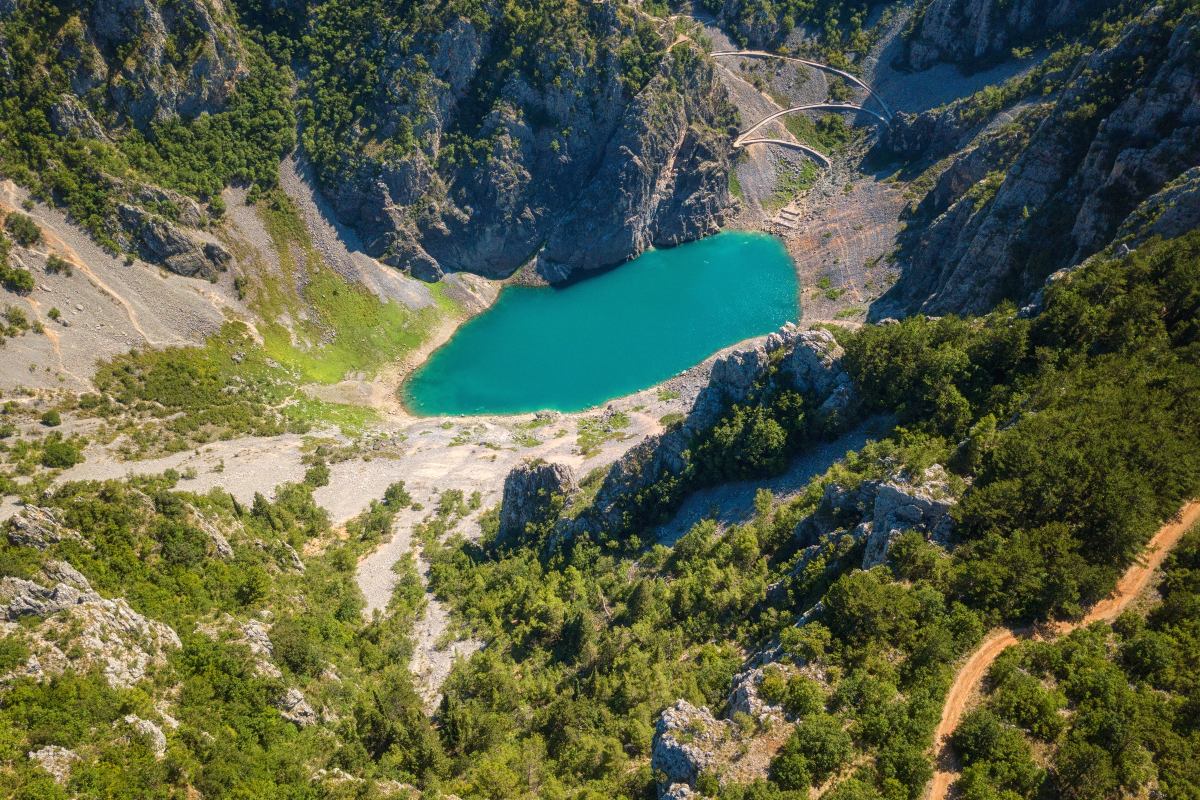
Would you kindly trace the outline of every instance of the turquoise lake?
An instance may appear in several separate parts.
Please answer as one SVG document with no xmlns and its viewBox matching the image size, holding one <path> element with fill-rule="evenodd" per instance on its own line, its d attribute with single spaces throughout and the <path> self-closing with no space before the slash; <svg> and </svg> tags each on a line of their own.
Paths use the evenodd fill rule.
<svg viewBox="0 0 1200 800">
<path fill-rule="evenodd" d="M 797 281 L 791 259 L 778 239 L 760 234 L 728 232 L 692 243 L 647 253 L 617 268 L 561 288 L 507 286 L 491 308 L 463 325 L 404 385 L 405 404 L 414 412 L 428 415 L 505 414 L 540 410 L 577 411 L 652 386 L 704 360 L 715 351 L 744 339 L 770 332 L 798 316 Z"/>
</svg>

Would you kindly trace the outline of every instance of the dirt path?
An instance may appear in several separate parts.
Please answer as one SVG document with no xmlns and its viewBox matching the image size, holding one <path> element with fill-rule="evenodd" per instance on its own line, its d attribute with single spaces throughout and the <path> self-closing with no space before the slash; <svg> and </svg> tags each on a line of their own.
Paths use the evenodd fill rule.
<svg viewBox="0 0 1200 800">
<path fill-rule="evenodd" d="M 960 668 L 947 695 L 934 737 L 937 754 L 937 764 L 928 800 L 944 800 L 961 767 L 948 740 L 977 694 L 988 668 L 1003 651 L 1020 641 L 1040 635 L 1031 629 L 1023 628 L 1013 630 L 1003 629 L 991 633 Z M 1177 517 L 1160 528 L 1148 544 L 1143 559 L 1129 568 L 1120 579 L 1114 592 L 1096 605 L 1079 621 L 1058 623 L 1047 631 L 1044 638 L 1054 639 L 1095 622 L 1113 620 L 1147 589 L 1152 578 L 1171 550 L 1200 519 L 1200 500 L 1185 505 Z"/>
</svg>

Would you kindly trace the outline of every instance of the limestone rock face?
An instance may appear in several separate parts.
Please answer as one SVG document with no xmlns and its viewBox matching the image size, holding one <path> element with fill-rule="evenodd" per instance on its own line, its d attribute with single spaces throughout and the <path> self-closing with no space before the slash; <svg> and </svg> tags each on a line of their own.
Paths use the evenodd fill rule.
<svg viewBox="0 0 1200 800">
<path fill-rule="evenodd" d="M 1075 27 L 1112 4 L 1110 0 L 931 0 L 909 43 L 907 58 L 911 67 L 920 71 L 938 62 L 951 62 L 970 67 L 983 65 L 992 60 L 1005 57 L 1013 47 L 1034 39 L 1043 39 L 1054 33 Z"/>
<path fill-rule="evenodd" d="M 881 483 L 875 487 L 874 504 L 863 562 L 863 569 L 869 569 L 886 561 L 889 547 L 896 537 L 907 530 L 920 530 L 931 540 L 942 545 L 947 544 L 953 529 L 953 520 L 948 514 L 956 500 L 948 485 L 945 472 L 941 465 L 933 465 L 918 476 L 903 475 Z"/>
<path fill-rule="evenodd" d="M 123 204 L 118 207 L 118 215 L 121 223 L 144 259 L 161 265 L 181 276 L 214 279 L 227 268 L 232 258 L 226 250 L 216 243 L 199 241 L 167 220 L 135 206 Z"/>
<path fill-rule="evenodd" d="M 729 31 L 735 41 L 757 48 L 773 48 L 781 44 L 791 31 L 785 24 L 784 15 L 776 11 L 779 6 L 747 0 L 723 0 L 718 7 L 716 14 L 724 30 Z"/>
<path fill-rule="evenodd" d="M 63 526 L 53 510 L 36 506 L 25 506 L 18 514 L 11 518 L 8 524 L 7 538 L 12 545 L 32 547 L 39 550 L 47 550 L 51 545 L 70 540 L 80 542 L 87 549 L 92 549 L 91 545 L 75 530 Z"/>
<path fill-rule="evenodd" d="M 64 94 L 60 100 L 50 109 L 49 120 L 53 131 L 60 136 L 108 139 L 107 133 L 92 114 L 77 98 L 70 94 Z"/>
<path fill-rule="evenodd" d="M 1129 24 L 1110 45 L 1086 56 L 1062 79 L 1064 86 L 1057 94 L 1033 98 L 1024 106 L 1007 112 L 981 129 L 986 121 L 970 121 L 968 100 L 912 118 L 899 115 L 889 134 L 887 146 L 908 158 L 918 151 L 931 161 L 955 152 L 933 192 L 921 202 L 919 230 L 899 250 L 900 280 L 870 308 L 873 321 L 915 312 L 934 314 L 983 312 L 1008 297 L 1024 305 L 1054 271 L 1075 266 L 1118 240 L 1157 223 L 1165 233 L 1185 230 L 1197 212 L 1195 168 L 1200 165 L 1200 15 L 1189 13 L 1176 22 L 1156 7 Z"/>
<path fill-rule="evenodd" d="M 317 714 L 300 691 L 294 687 L 288 689 L 282 696 L 275 701 L 275 705 L 279 709 L 281 716 L 299 726 L 304 727 L 315 724 L 318 720 Z"/>
<path fill-rule="evenodd" d="M 398 154 L 364 155 L 362 146 L 350 146 L 340 164 L 322 164 L 317 178 L 340 219 L 358 230 L 368 253 L 417 277 L 431 280 L 454 270 L 501 278 L 528 264 L 550 283 L 623 262 L 652 246 L 671 246 L 717 231 L 731 202 L 727 176 L 736 115 L 713 66 L 684 44 L 666 51 L 635 88 L 617 51 L 633 32 L 631 18 L 610 2 L 589 5 L 584 27 L 590 42 L 568 51 L 543 51 L 533 42 L 520 42 L 542 79 L 533 81 L 528 72 L 486 76 L 495 89 L 480 99 L 481 70 L 495 68 L 497 53 L 513 46 L 496 20 L 500 13 L 493 3 L 471 19 L 449 13 L 437 36 L 420 38 L 407 52 L 389 57 L 379 77 L 380 93 L 396 97 L 395 102 L 367 110 L 383 139 L 409 131 L 426 144 Z M 437 155 L 454 125 L 470 130 L 481 151 L 479 158 L 446 159 Z M 396 87 L 409 85 L 411 71 L 431 76 L 420 97 Z"/>
<path fill-rule="evenodd" d="M 73 763 L 79 760 L 78 754 L 71 750 L 57 745 L 49 745 L 35 751 L 31 751 L 26 755 L 30 760 L 35 762 L 44 770 L 49 773 L 58 784 L 65 785 L 69 779 Z"/>
<path fill-rule="evenodd" d="M 221 109 L 246 69 L 238 34 L 224 0 L 186 0 L 164 4 L 149 0 L 87 0 L 80 15 L 84 23 L 81 37 L 64 36 L 58 57 L 72 69 L 72 88 L 77 96 L 101 94 L 102 110 L 113 116 L 116 123 L 129 122 L 140 129 L 175 116 L 192 117 Z M 169 55 L 168 50 L 191 54 L 186 60 Z"/>
<path fill-rule="evenodd" d="M 1161 190 L 1149 198 L 1124 221 L 1118 233 L 1118 239 L 1132 237 L 1134 245 L 1150 237 L 1172 238 L 1200 227 L 1200 165 L 1190 169 L 1168 184 Z"/>
<path fill-rule="evenodd" d="M 565 465 L 546 462 L 539 459 L 520 464 L 507 475 L 504 486 L 496 545 L 500 547 L 518 543 L 525 534 L 528 525 L 545 522 L 551 512 L 555 497 L 566 498 L 574 494 L 578 487 L 573 471 Z"/>
<path fill-rule="evenodd" d="M 0 579 L 0 617 L 12 621 L 35 616 L 43 620 L 34 629 L 33 658 L 38 665 L 27 665 L 27 672 L 40 675 L 48 664 L 58 672 L 70 665 L 83 669 L 99 666 L 111 686 L 126 688 L 138 683 L 151 668 L 165 665 L 167 651 L 182 647 L 179 638 L 171 628 L 135 612 L 123 598 L 106 599 L 94 591 L 84 576 L 65 562 L 52 561 L 45 565 L 37 582 L 9 576 Z M 78 659 L 68 659 L 59 645 L 69 651 L 79 651 Z"/>
<path fill-rule="evenodd" d="M 707 708 L 698 708 L 684 700 L 678 700 L 675 704 L 663 711 L 656 724 L 652 746 L 651 767 L 657 773 L 661 773 L 667 777 L 660 785 L 660 797 L 667 797 L 675 785 L 682 784 L 692 787 L 703 772 L 717 761 L 721 749 L 731 734 L 729 721 L 715 719 Z"/>
</svg>

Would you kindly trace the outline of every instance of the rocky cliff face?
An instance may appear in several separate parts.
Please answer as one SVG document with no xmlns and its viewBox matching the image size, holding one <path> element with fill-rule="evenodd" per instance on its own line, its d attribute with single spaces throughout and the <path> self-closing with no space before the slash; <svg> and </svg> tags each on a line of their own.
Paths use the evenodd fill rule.
<svg viewBox="0 0 1200 800">
<path fill-rule="evenodd" d="M 23 123 L 35 129 L 18 146 L 40 149 L 27 141 L 54 139 L 69 142 L 70 158 L 55 156 L 41 170 L 55 175 L 43 189 L 83 218 L 93 233 L 103 236 L 108 247 L 134 253 L 181 275 L 210 278 L 226 268 L 230 255 L 217 245 L 185 229 L 203 226 L 210 219 L 206 209 L 194 199 L 148 184 L 158 126 L 224 111 L 240 81 L 248 74 L 247 56 L 231 11 L 223 0 L 181 0 L 165 3 L 148 0 L 79 0 L 55 5 L 55 14 L 19 1 L 0 5 L 0 80 L 23 95 L 41 91 L 39 98 L 23 97 L 32 116 Z M 99 140 L 106 146 L 89 151 L 76 147 L 78 140 Z M 138 155 L 108 145 L 134 142 Z M 86 202 L 79 202 L 85 183 L 90 193 Z"/>
<path fill-rule="evenodd" d="M 494 546 L 503 547 L 519 544 L 531 526 L 541 524 L 551 520 L 556 505 L 579 490 L 574 474 L 568 466 L 537 460 L 520 464 L 508 474 L 505 480 L 498 529 Z"/>
<path fill-rule="evenodd" d="M 166 121 L 176 116 L 192 117 L 222 108 L 245 71 L 242 47 L 224 0 L 183 0 L 166 4 L 147 0 L 90 0 L 80 3 L 57 36 L 57 61 L 69 70 L 72 95 L 65 95 L 55 119 L 66 132 L 80 125 L 93 130 L 92 114 L 98 117 L 102 128 L 131 125 L 144 131 L 150 123 Z"/>
<path fill-rule="evenodd" d="M 439 36 L 415 37 L 386 58 L 375 96 L 386 98 L 414 74 L 424 74 L 420 96 L 371 108 L 380 156 L 366 155 L 366 131 L 348 131 L 339 161 L 321 163 L 321 182 L 341 218 L 359 229 L 369 252 L 426 280 L 460 269 L 499 278 L 532 261 L 547 281 L 563 281 L 578 272 L 617 264 L 649 247 L 675 244 L 716 231 L 730 200 L 726 183 L 734 112 L 711 66 L 685 42 L 668 51 L 661 31 L 612 2 L 591 4 L 576 23 L 581 41 L 568 46 L 549 41 L 545 32 L 518 43 L 499 21 L 501 9 L 488 6 L 488 19 L 448 18 Z M 418 143 L 405 147 L 402 140 L 411 133 Z"/>
<path fill-rule="evenodd" d="M 1116 3 L 1111 0 L 1016 0 L 1012 3 L 993 0 L 932 0 L 925 9 L 908 44 L 906 57 L 909 66 L 920 71 L 938 62 L 956 63 L 967 67 L 978 67 L 1007 57 L 1013 47 L 1046 40 L 1056 33 L 1076 28 Z"/>
<path fill-rule="evenodd" d="M 834 427 L 856 416 L 858 403 L 851 379 L 841 365 L 842 350 L 830 332 L 821 329 L 801 330 L 789 323 L 780 331 L 747 346 L 730 351 L 714 360 L 708 385 L 701 391 L 683 424 L 641 443 L 616 462 L 605 478 L 591 506 L 575 520 L 565 524 L 564 536 L 580 530 L 619 530 L 628 511 L 629 504 L 659 482 L 682 474 L 688 469 L 691 447 L 696 438 L 709 431 L 734 404 L 751 402 L 768 381 L 803 394 L 814 404 L 813 414 L 818 423 Z"/>
<path fill-rule="evenodd" d="M 888 142 L 897 155 L 924 152 L 930 160 L 952 153 L 919 210 L 913 234 L 901 251 L 902 280 L 872 308 L 873 319 L 907 313 L 983 312 L 1003 298 L 1026 299 L 1056 270 L 1072 265 L 1110 245 L 1118 235 L 1132 235 L 1150 219 L 1164 236 L 1183 232 L 1195 213 L 1194 180 L 1187 177 L 1200 161 L 1200 18 L 1192 14 L 1171 20 L 1162 9 L 1153 9 L 1127 26 L 1114 41 L 1082 58 L 1057 94 L 1010 109 L 1008 122 L 997 120 L 981 129 L 964 104 L 898 120 Z M 1170 211 L 1163 191 L 1184 207 Z"/>
</svg>

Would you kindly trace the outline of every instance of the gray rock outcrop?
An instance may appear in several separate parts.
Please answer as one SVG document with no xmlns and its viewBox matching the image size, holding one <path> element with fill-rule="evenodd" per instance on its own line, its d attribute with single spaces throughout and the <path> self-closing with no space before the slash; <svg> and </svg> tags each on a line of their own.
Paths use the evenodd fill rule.
<svg viewBox="0 0 1200 800">
<path fill-rule="evenodd" d="M 32 629 L 36 639 L 35 656 L 43 650 L 42 661 L 63 667 L 78 664 L 79 668 L 99 667 L 112 687 L 128 688 L 143 679 L 150 669 L 165 665 L 167 652 L 182 647 L 179 638 L 171 628 L 135 612 L 123 598 L 105 599 L 93 590 L 85 577 L 64 561 L 51 561 L 44 566 L 37 581 L 8 576 L 0 579 L 0 618 L 13 621 L 34 616 L 42 621 Z M 63 652 L 79 652 L 78 657 L 67 658 Z"/>
<path fill-rule="evenodd" d="M 123 717 L 123 722 L 132 729 L 134 735 L 144 739 L 150 747 L 156 759 L 161 759 L 165 756 L 167 745 L 167 739 L 161 728 L 155 723 L 132 714 Z"/>
<path fill-rule="evenodd" d="M 274 661 L 274 648 L 269 636 L 269 628 L 259 620 L 249 620 L 241 625 L 240 630 L 242 639 L 249 649 L 252 655 L 256 672 L 261 675 L 273 678 L 279 678 L 283 675 Z"/>
<path fill-rule="evenodd" d="M 63 525 L 54 510 L 37 506 L 26 506 L 8 521 L 7 540 L 15 546 L 31 547 L 40 550 L 45 550 L 53 545 L 66 541 L 74 541 L 80 543 L 86 550 L 93 548 L 78 532 Z"/>
<path fill-rule="evenodd" d="M 730 715 L 744 714 L 760 721 L 771 719 L 781 722 L 785 717 L 783 707 L 769 702 L 761 696 L 760 688 L 766 669 L 785 670 L 784 665 L 773 664 L 768 667 L 758 666 L 747 669 L 734 676 L 732 687 L 727 703 Z"/>
<path fill-rule="evenodd" d="M 506 547 L 520 542 L 531 525 L 539 525 L 549 521 L 554 510 L 556 499 L 565 500 L 579 490 L 573 471 L 567 466 L 538 459 L 522 463 L 509 472 L 505 479 L 499 521 L 499 527 L 495 543 L 496 547 Z"/>
<path fill-rule="evenodd" d="M 299 689 L 291 687 L 273 703 L 280 712 L 281 716 L 301 727 L 305 727 L 318 723 L 317 714 Z"/>
<path fill-rule="evenodd" d="M 652 743 L 651 768 L 666 777 L 660 784 L 660 797 L 666 797 L 679 784 L 692 787 L 703 772 L 718 762 L 722 748 L 730 740 L 732 723 L 714 718 L 708 709 L 694 706 L 685 700 L 678 700 L 675 704 L 663 711 L 657 722 Z"/>
<path fill-rule="evenodd" d="M 145 260 L 162 265 L 179 275 L 213 280 L 227 268 L 233 257 L 219 244 L 199 241 L 166 219 L 129 204 L 121 204 L 118 208 L 118 216 L 123 228 L 129 235 L 133 244 Z"/>
<path fill-rule="evenodd" d="M 1172 238 L 1200 227 L 1200 165 L 1188 170 L 1145 201 L 1123 222 L 1117 234 L 1118 240 L 1129 238 L 1131 247 L 1151 237 Z"/>
<path fill-rule="evenodd" d="M 936 463 L 918 476 L 902 475 L 874 486 L 874 502 L 863 560 L 863 569 L 869 569 L 886 561 L 891 543 L 904 531 L 919 530 L 930 540 L 943 546 L 947 545 L 953 532 L 953 520 L 948 513 L 957 500 L 950 489 L 944 469 Z"/>
<path fill-rule="evenodd" d="M 80 760 L 79 755 L 72 750 L 56 745 L 49 745 L 27 753 L 27 757 L 52 776 L 55 782 L 61 785 L 65 785 L 69 779 L 74 763 Z"/>
<path fill-rule="evenodd" d="M 89 110 L 72 94 L 65 94 L 50 108 L 49 119 L 52 130 L 58 135 L 64 137 L 77 137 L 101 139 L 108 139 L 107 133 Z"/>
</svg>

